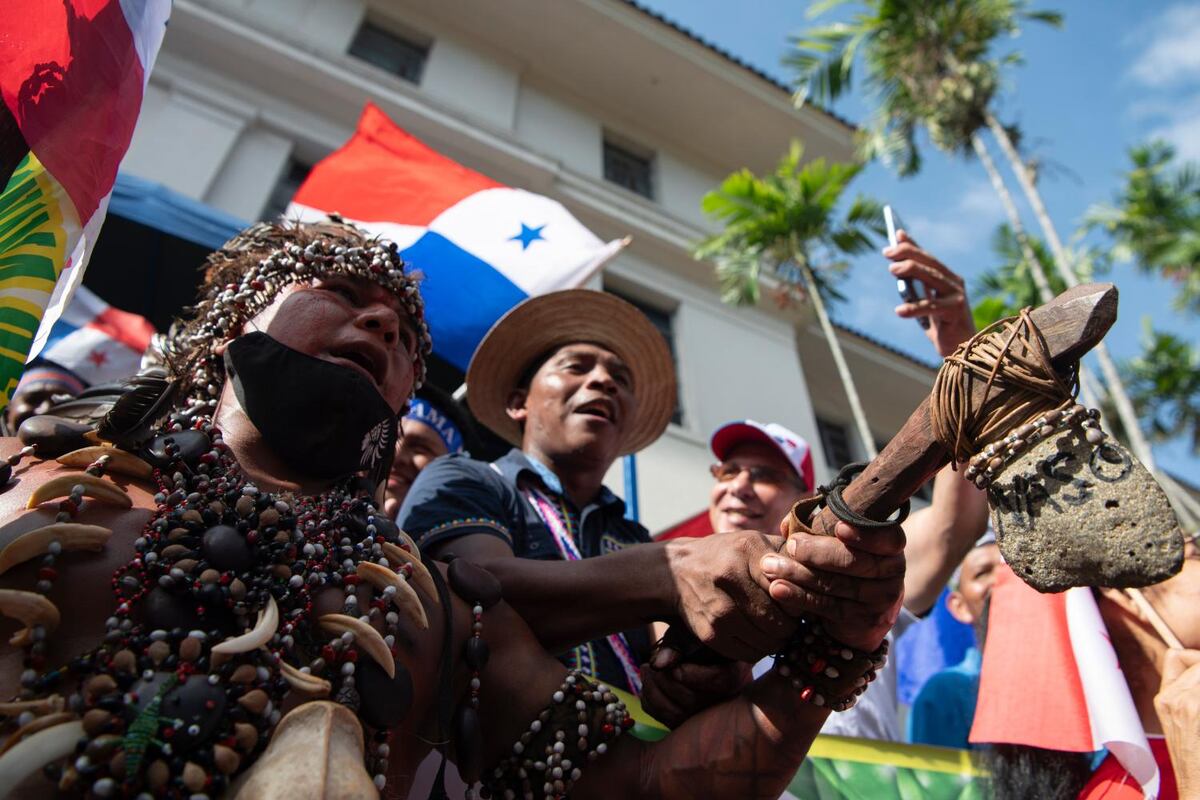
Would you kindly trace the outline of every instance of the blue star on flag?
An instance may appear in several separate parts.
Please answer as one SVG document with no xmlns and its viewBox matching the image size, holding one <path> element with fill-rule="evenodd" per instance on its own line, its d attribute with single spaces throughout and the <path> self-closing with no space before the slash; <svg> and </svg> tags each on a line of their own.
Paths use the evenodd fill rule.
<svg viewBox="0 0 1200 800">
<path fill-rule="evenodd" d="M 520 232 L 507 240 L 510 241 L 520 241 L 524 252 L 532 242 L 540 240 L 545 241 L 541 232 L 546 226 L 531 227 L 522 222 Z"/>
</svg>

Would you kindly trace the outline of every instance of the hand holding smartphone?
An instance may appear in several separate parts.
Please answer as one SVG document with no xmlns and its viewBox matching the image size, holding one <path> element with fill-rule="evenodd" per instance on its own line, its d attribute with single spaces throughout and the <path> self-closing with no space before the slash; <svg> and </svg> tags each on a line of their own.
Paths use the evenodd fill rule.
<svg viewBox="0 0 1200 800">
<path fill-rule="evenodd" d="M 890 247 L 894 247 L 898 245 L 897 231 L 901 229 L 902 225 L 898 217 L 890 205 L 884 205 L 883 212 Z M 902 300 L 907 303 L 915 302 L 922 298 L 914 280 L 901 278 L 897 280 L 897 289 Z M 930 325 L 930 318 L 922 316 L 916 318 L 919 325 L 924 329 L 928 329 Z"/>
</svg>

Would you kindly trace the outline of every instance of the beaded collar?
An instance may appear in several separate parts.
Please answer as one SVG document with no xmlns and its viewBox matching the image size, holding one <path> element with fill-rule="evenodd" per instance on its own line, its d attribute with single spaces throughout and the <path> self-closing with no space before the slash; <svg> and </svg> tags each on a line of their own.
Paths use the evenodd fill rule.
<svg viewBox="0 0 1200 800">
<path fill-rule="evenodd" d="M 48 729 L 42 718 L 18 721 L 9 744 L 72 725 L 79 730 L 59 751 L 44 747 L 41 762 L 60 789 L 79 788 L 99 796 L 220 794 L 246 763 L 260 754 L 279 719 L 281 703 L 290 691 L 307 698 L 328 697 L 358 713 L 371 731 L 365 764 L 380 790 L 386 782 L 389 730 L 401 721 L 412 699 L 411 678 L 395 658 L 401 615 L 421 629 L 429 626 L 413 584 L 436 601 L 436 588 L 413 543 L 389 519 L 377 515 L 369 487 L 353 479 L 317 496 L 264 492 L 247 479 L 209 418 L 175 415 L 141 451 L 151 463 L 109 448 L 81 474 L 65 474 L 66 484 L 34 496 L 34 503 L 64 495 L 56 524 L 22 536 L 0 552 L 0 562 L 43 557 L 37 593 L 8 591 L 32 610 L 18 642 L 27 649 L 19 704 L 52 706 L 76 719 Z M 144 479 L 153 468 L 155 512 L 134 544 L 136 553 L 111 579 L 117 605 L 100 646 L 60 668 L 46 670 L 45 643 L 58 621 L 57 611 L 45 596 L 57 576 L 54 560 L 63 549 L 100 548 L 110 531 L 79 539 L 89 527 L 71 522 L 84 499 L 130 507 L 122 488 L 103 477 L 106 471 L 123 471 Z M 339 612 L 315 615 L 313 596 L 323 588 L 343 591 Z M 361 585 L 371 586 L 370 600 L 360 600 Z"/>
</svg>

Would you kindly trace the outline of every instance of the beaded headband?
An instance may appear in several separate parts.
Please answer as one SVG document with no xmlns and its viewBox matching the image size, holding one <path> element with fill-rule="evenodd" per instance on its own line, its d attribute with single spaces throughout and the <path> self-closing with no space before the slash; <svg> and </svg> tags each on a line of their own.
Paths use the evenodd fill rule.
<svg viewBox="0 0 1200 800">
<path fill-rule="evenodd" d="M 173 330 L 163 347 L 167 353 L 188 358 L 184 377 L 187 405 L 194 407 L 215 404 L 225 380 L 223 360 L 212 352 L 215 346 L 240 330 L 245 323 L 270 305 L 285 286 L 337 275 L 371 280 L 399 298 L 418 335 L 413 392 L 422 387 L 426 374 L 426 358 L 432 351 L 432 343 L 418 286 L 418 277 L 406 272 L 395 242 L 371 238 L 362 230 L 333 215 L 326 221 L 315 223 L 257 223 L 239 234 L 208 257 L 209 278 L 257 251 L 267 255 L 240 274 L 237 282 L 213 283 L 196 306 L 194 318 L 179 330 Z M 361 246 L 341 244 L 337 240 L 363 239 Z"/>
</svg>

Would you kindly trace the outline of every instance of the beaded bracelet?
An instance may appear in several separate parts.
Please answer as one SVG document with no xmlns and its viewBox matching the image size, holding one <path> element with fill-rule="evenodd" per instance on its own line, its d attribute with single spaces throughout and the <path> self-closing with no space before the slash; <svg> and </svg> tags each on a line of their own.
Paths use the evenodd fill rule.
<svg viewBox="0 0 1200 800">
<path fill-rule="evenodd" d="M 624 705 L 606 685 L 593 683 L 576 669 L 567 674 L 562 685 L 553 695 L 551 704 L 541 712 L 513 746 L 510 754 L 499 763 L 485 784 L 492 796 L 497 798 L 535 800 L 542 798 L 565 798 L 581 776 L 584 765 L 605 754 L 611 742 L 634 724 Z"/>
<path fill-rule="evenodd" d="M 1082 427 L 1087 443 L 1098 445 L 1105 441 L 1106 435 L 1099 425 L 1100 412 L 1096 409 L 1088 409 L 1080 403 L 1068 407 L 1046 411 L 1030 422 L 1018 427 L 1002 440 L 989 445 L 969 460 L 965 473 L 967 479 L 973 481 L 979 489 L 986 488 L 1005 466 L 1040 441 L 1072 427 Z"/>
<path fill-rule="evenodd" d="M 828 706 L 835 711 L 845 711 L 853 706 L 886 663 L 889 642 L 885 639 L 877 649 L 869 653 L 846 646 L 828 635 L 820 624 L 807 617 L 799 619 L 799 628 L 787 648 L 775 657 L 774 669 L 782 677 L 786 678 L 799 693 L 800 699 L 820 707 Z"/>
</svg>

